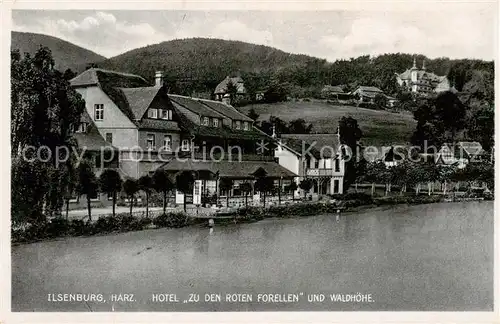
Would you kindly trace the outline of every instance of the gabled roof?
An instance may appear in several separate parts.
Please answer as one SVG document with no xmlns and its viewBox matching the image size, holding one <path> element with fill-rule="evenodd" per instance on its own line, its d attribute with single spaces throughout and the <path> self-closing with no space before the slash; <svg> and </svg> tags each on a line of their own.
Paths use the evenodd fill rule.
<svg viewBox="0 0 500 324">
<path fill-rule="evenodd" d="M 140 120 L 144 115 L 147 110 L 154 99 L 158 92 L 161 87 L 141 87 L 139 88 L 120 88 L 124 95 L 127 101 L 128 106 L 134 116 L 136 120 Z"/>
<path fill-rule="evenodd" d="M 218 101 L 209 100 L 203 99 L 198 99 L 198 101 L 212 109 L 225 116 L 233 120 L 239 120 L 253 122 L 253 120 L 247 116 L 241 113 L 235 108 L 222 102 Z"/>
<path fill-rule="evenodd" d="M 194 113 L 204 117 L 213 117 L 218 118 L 223 120 L 224 116 L 203 104 L 196 99 L 184 96 L 178 95 L 168 94 L 169 98 L 175 103 Z"/>
<path fill-rule="evenodd" d="M 333 157 L 339 153 L 340 143 L 337 134 L 282 134 L 280 139 L 281 143 L 288 147 L 301 156 L 308 153 L 317 158 L 329 158 Z"/>
<path fill-rule="evenodd" d="M 149 84 L 145 79 L 140 76 L 132 74 L 113 71 L 97 68 L 92 68 L 83 72 L 72 79 L 70 81 L 71 86 L 76 87 L 95 85 L 105 83 L 108 85 L 115 87 L 142 87 L 149 86 Z"/>
<path fill-rule="evenodd" d="M 376 87 L 372 86 L 360 86 L 356 89 L 364 92 L 378 92 L 382 93 L 383 91 L 380 89 Z"/>
<path fill-rule="evenodd" d="M 337 86 L 325 85 L 322 89 L 321 91 L 323 92 L 338 93 L 344 93 L 344 92 L 342 88 L 343 87 Z"/>
<path fill-rule="evenodd" d="M 237 93 L 244 94 L 246 93 L 246 90 L 244 86 L 244 82 L 242 78 L 240 77 L 231 77 L 227 76 L 226 78 L 217 85 L 215 90 L 214 93 L 217 94 L 225 94 L 227 91 L 227 87 L 230 81 L 234 86 L 235 84 L 237 91 Z"/>
</svg>

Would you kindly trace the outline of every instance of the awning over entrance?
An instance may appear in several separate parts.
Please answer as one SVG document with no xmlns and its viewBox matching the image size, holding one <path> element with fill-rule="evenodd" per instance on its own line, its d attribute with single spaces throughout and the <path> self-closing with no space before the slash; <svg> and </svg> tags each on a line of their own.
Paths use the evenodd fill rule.
<svg viewBox="0 0 500 324">
<path fill-rule="evenodd" d="M 173 160 L 160 167 L 167 171 L 177 172 L 182 171 L 192 171 L 202 173 L 208 172 L 214 174 L 218 173 L 220 177 L 238 179 L 252 179 L 262 174 L 272 178 L 292 178 L 297 176 L 297 175 L 275 162 L 251 161 L 222 161 L 218 162 L 212 161 L 194 161 L 190 158 L 185 160 Z"/>
</svg>

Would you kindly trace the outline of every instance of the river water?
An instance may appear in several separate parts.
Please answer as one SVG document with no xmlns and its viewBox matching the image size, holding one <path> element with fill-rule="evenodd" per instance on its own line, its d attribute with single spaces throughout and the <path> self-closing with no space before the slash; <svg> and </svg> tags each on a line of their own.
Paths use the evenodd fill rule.
<svg viewBox="0 0 500 324">
<path fill-rule="evenodd" d="M 493 309 L 493 202 L 464 202 L 381 208 L 343 214 L 338 221 L 335 215 L 322 215 L 310 217 L 285 219 L 269 219 L 255 223 L 216 227 L 211 235 L 208 228 L 159 229 L 113 235 L 65 239 L 12 247 L 12 311 L 267 311 L 320 310 L 489 311 Z M 104 302 L 48 301 L 50 293 L 52 299 L 64 299 L 64 293 L 102 294 Z M 226 302 L 226 293 L 247 294 L 243 302 Z M 347 301 L 358 293 L 364 297 L 361 302 Z M 335 302 L 330 300 L 330 294 L 341 298 Z M 270 302 L 268 294 L 273 294 L 274 302 Z"/>
</svg>

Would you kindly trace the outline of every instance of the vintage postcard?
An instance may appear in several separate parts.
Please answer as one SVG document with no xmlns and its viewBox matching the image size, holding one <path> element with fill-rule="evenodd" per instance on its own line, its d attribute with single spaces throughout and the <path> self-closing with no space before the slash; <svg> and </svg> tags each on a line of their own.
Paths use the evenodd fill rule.
<svg viewBox="0 0 500 324">
<path fill-rule="evenodd" d="M 289 322 L 352 321 L 493 322 L 499 315 L 495 295 L 495 198 L 495 63 L 498 51 L 498 2 L 368 2 L 274 3 L 63 3 L 8 2 L 2 5 L 2 104 L 5 147 L 10 147 L 10 156 L 2 166 L 5 175 L 2 244 L 6 265 L 2 282 L 2 322 L 139 321 L 152 321 Z"/>
</svg>

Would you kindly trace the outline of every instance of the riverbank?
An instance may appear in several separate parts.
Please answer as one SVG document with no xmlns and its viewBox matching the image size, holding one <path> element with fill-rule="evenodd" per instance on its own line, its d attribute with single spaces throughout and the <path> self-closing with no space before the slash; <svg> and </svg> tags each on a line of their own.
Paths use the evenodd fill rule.
<svg viewBox="0 0 500 324">
<path fill-rule="evenodd" d="M 163 228 L 179 228 L 189 226 L 208 226 L 207 219 L 192 217 L 182 212 L 171 212 L 155 217 L 148 218 L 131 216 L 127 213 L 122 213 L 112 216 L 99 217 L 97 221 L 92 223 L 81 220 L 67 220 L 63 218 L 56 218 L 42 223 L 13 228 L 11 232 L 11 240 L 13 244 L 30 243 L 65 237 L 90 236 Z M 242 208 L 227 214 L 222 218 L 213 217 L 216 226 L 243 223 L 251 223 L 270 218 L 282 218 L 305 217 L 324 214 L 350 213 L 379 206 L 388 206 L 405 204 L 412 205 L 445 202 L 444 196 L 408 195 L 373 198 L 368 194 L 345 194 L 342 199 L 337 199 L 314 202 L 302 202 L 265 208 L 261 207 L 252 207 Z"/>
</svg>

